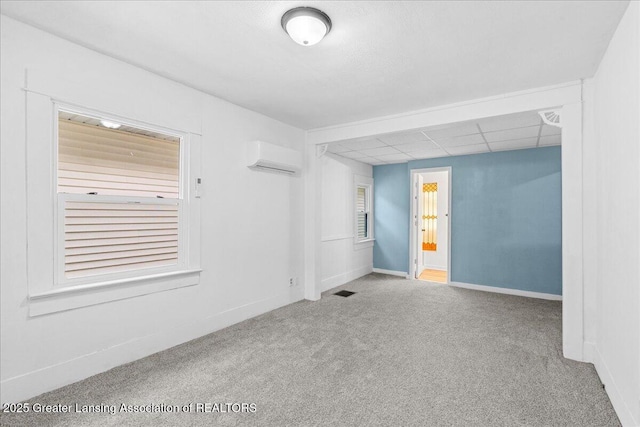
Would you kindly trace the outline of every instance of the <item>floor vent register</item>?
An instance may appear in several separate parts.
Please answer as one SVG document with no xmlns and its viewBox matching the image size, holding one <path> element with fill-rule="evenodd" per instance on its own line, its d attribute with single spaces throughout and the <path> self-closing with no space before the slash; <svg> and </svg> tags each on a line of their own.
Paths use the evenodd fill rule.
<svg viewBox="0 0 640 427">
<path fill-rule="evenodd" d="M 342 290 L 335 293 L 333 294 L 336 295 L 344 297 L 348 297 L 354 294 L 355 294 L 355 292 L 344 290 Z"/>
</svg>

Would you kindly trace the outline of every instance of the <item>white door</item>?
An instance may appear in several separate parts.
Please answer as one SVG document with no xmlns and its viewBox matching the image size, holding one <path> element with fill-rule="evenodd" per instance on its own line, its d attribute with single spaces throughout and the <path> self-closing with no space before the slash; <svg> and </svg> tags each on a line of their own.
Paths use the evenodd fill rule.
<svg viewBox="0 0 640 427">
<path fill-rule="evenodd" d="M 448 284 L 451 280 L 450 273 L 451 266 L 450 229 L 451 201 L 450 202 L 451 170 L 450 166 L 425 169 L 416 169 L 411 172 L 411 215 L 410 246 L 410 276 L 417 279 L 424 270 L 437 270 L 445 273 L 446 279 L 444 277 L 436 281 Z M 429 193 L 435 191 L 436 204 L 427 205 L 424 190 Z M 424 219 L 427 208 L 436 210 L 436 215 L 430 214 L 428 224 Z M 429 194 L 429 200 L 433 200 L 434 194 Z M 433 239 L 433 232 L 436 232 L 436 240 Z M 423 233 L 423 228 L 428 228 L 427 232 Z M 440 278 L 441 273 L 434 273 Z"/>
</svg>

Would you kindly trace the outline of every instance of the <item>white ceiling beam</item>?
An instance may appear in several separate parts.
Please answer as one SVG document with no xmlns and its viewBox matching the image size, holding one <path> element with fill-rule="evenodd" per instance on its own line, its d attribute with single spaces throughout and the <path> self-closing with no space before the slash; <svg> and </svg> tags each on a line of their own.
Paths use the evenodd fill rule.
<svg viewBox="0 0 640 427">
<path fill-rule="evenodd" d="M 525 91 L 513 92 L 491 97 L 483 98 L 390 116 L 385 116 L 366 120 L 327 127 L 307 130 L 307 144 L 321 144 L 355 138 L 363 138 L 397 132 L 422 129 L 427 127 L 516 113 L 557 107 L 581 101 L 581 81 L 573 81 L 562 84 L 537 88 Z"/>
</svg>

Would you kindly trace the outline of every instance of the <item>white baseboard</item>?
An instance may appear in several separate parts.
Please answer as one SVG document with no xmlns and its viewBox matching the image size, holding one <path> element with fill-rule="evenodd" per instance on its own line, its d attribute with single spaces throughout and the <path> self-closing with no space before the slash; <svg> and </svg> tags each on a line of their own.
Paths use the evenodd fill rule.
<svg viewBox="0 0 640 427">
<path fill-rule="evenodd" d="M 372 265 L 368 265 L 343 273 L 328 278 L 322 279 L 321 284 L 321 292 L 324 292 L 368 274 L 372 272 Z"/>
<path fill-rule="evenodd" d="M 599 376 L 601 381 L 605 386 L 605 390 L 620 421 L 624 427 L 635 427 L 640 426 L 640 419 L 634 419 L 633 413 L 625 401 L 620 391 L 615 382 L 607 365 L 604 361 L 600 353 L 596 344 L 592 343 L 585 343 L 585 357 L 587 353 L 586 348 L 588 345 L 590 354 L 593 358 L 593 363 Z"/>
<path fill-rule="evenodd" d="M 228 310 L 202 319 L 125 342 L 109 348 L 85 355 L 34 371 L 4 380 L 0 384 L 0 394 L 2 403 L 21 402 L 41 394 L 90 377 L 126 363 L 134 361 L 219 330 L 245 320 L 303 299 L 302 288 L 289 290 L 272 297 Z"/>
<path fill-rule="evenodd" d="M 373 272 L 383 274 L 397 276 L 409 279 L 409 276 L 407 272 L 398 271 L 381 269 L 377 268 L 373 268 Z"/>
<path fill-rule="evenodd" d="M 471 284 L 459 282 L 450 282 L 448 285 L 462 288 L 489 292 L 505 294 L 535 298 L 549 300 L 561 301 L 563 296 L 553 294 L 543 293 L 498 287 L 482 285 Z"/>
</svg>

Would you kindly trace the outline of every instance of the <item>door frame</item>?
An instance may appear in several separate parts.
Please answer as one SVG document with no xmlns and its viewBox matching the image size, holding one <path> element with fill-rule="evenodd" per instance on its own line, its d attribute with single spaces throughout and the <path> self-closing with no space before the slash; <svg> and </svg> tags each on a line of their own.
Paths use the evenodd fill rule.
<svg viewBox="0 0 640 427">
<path fill-rule="evenodd" d="M 448 285 L 451 281 L 451 258 L 452 202 L 452 166 L 440 167 L 414 169 L 410 169 L 410 191 L 411 203 L 409 227 L 409 231 L 410 237 L 409 242 L 410 246 L 409 254 L 410 258 L 409 277 L 413 280 L 417 280 L 416 273 L 418 250 L 418 243 L 419 223 L 417 220 L 417 203 L 420 194 L 416 185 L 419 174 L 433 172 L 447 172 L 448 192 L 448 207 L 447 254 L 447 277 L 446 284 Z"/>
</svg>

